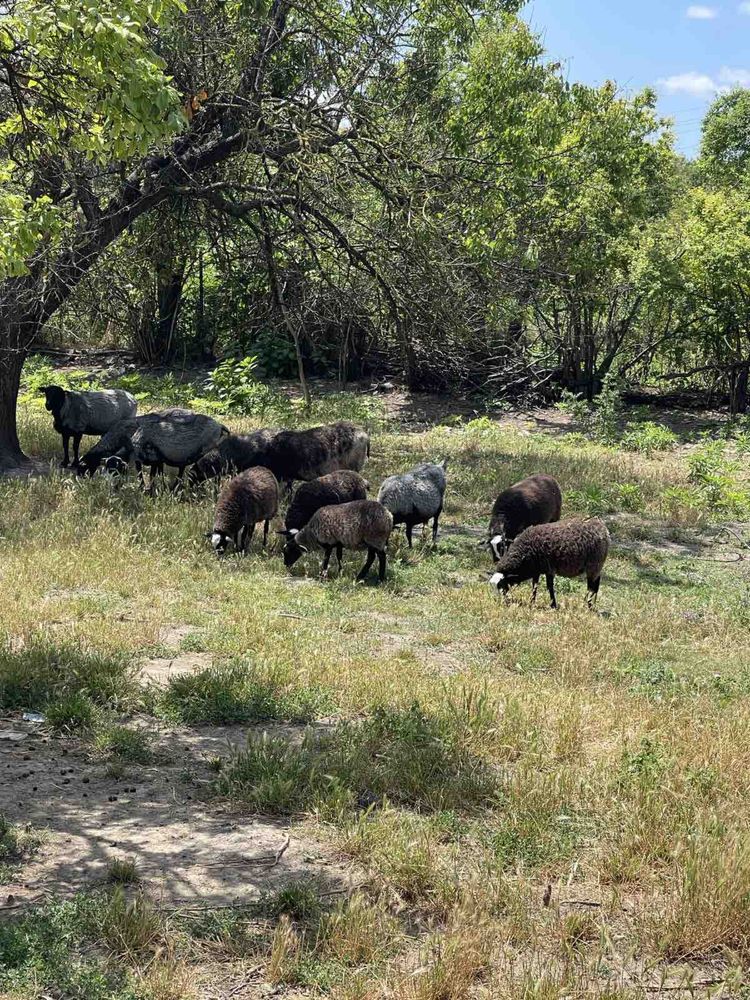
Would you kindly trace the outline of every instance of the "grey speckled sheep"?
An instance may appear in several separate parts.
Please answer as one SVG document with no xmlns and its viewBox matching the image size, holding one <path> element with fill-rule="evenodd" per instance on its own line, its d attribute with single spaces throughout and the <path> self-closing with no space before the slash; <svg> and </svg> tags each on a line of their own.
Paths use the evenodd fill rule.
<svg viewBox="0 0 750 1000">
<path fill-rule="evenodd" d="M 587 601 L 590 607 L 594 605 L 599 589 L 602 570 L 608 554 L 610 537 L 606 526 L 598 517 L 586 520 L 569 520 L 529 527 L 516 538 L 505 555 L 498 561 L 495 572 L 490 579 L 490 586 L 507 593 L 509 587 L 530 579 L 533 581 L 532 604 L 535 599 L 540 575 L 545 575 L 552 608 L 557 607 L 553 578 L 557 575 L 573 578 L 586 573 L 588 589 Z"/>
<path fill-rule="evenodd" d="M 506 489 L 498 496 L 492 511 L 487 544 L 495 560 L 500 559 L 512 541 L 529 526 L 558 521 L 561 515 L 562 497 L 559 485 L 553 477 L 543 474 L 530 476 Z"/>
<path fill-rule="evenodd" d="M 211 417 L 178 408 L 145 414 L 130 421 L 124 421 L 112 428 L 80 461 L 84 471 L 92 475 L 102 462 L 113 460 L 122 466 L 133 460 L 142 482 L 142 465 L 150 465 L 152 475 L 162 473 L 165 465 L 177 468 L 179 482 L 186 467 L 196 462 L 208 451 L 217 446 L 228 430 Z"/>
<path fill-rule="evenodd" d="M 342 564 L 343 549 L 367 550 L 368 554 L 364 565 L 357 577 L 358 582 L 365 579 L 376 556 L 379 560 L 379 582 L 384 581 L 386 572 L 386 550 L 393 524 L 392 514 L 378 502 L 369 500 L 361 500 L 337 505 L 323 507 L 314 514 L 306 526 L 294 534 L 284 547 L 284 563 L 289 568 L 312 547 L 321 547 L 325 554 L 321 572 L 326 577 L 332 551 L 336 550 L 339 572 Z"/>
<path fill-rule="evenodd" d="M 189 470 L 188 480 L 192 486 L 213 479 L 217 479 L 228 474 L 233 475 L 255 466 L 264 465 L 264 460 L 268 447 L 278 431 L 266 429 L 260 429 L 245 435 L 230 434 L 221 441 L 218 447 L 208 452 Z"/>
<path fill-rule="evenodd" d="M 331 473 L 300 485 L 295 492 L 285 518 L 285 533 L 288 537 L 292 531 L 298 531 L 306 525 L 317 510 L 323 507 L 367 499 L 369 484 L 359 473 L 349 470 L 343 470 Z"/>
<path fill-rule="evenodd" d="M 390 476 L 383 481 L 377 499 L 392 513 L 395 525 L 405 523 L 408 546 L 412 548 L 412 530 L 416 524 L 425 524 L 433 517 L 432 542 L 437 538 L 439 516 L 442 512 L 446 483 L 447 459 L 438 464 L 430 463 L 422 464 L 404 474 Z"/>
<path fill-rule="evenodd" d="M 243 553 L 251 540 L 257 523 L 264 521 L 263 545 L 266 545 L 270 521 L 277 514 L 279 499 L 279 486 L 274 474 L 264 467 L 255 467 L 241 473 L 225 483 L 220 492 L 215 511 L 213 530 L 209 533 L 212 545 L 218 556 L 224 554 L 231 539 L 238 553 Z"/>
<path fill-rule="evenodd" d="M 78 466 L 80 441 L 83 435 L 103 435 L 120 421 L 134 418 L 137 410 L 137 403 L 134 397 L 124 390 L 80 391 L 66 390 L 56 384 L 40 388 L 46 398 L 45 407 L 53 416 L 54 427 L 62 436 L 64 455 L 63 466 L 69 466 L 69 441 L 73 438 L 74 466 Z"/>
</svg>

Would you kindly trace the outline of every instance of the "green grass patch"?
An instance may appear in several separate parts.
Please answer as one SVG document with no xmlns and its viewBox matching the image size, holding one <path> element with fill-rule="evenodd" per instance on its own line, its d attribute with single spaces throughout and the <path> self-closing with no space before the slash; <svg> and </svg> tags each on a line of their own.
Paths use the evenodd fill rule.
<svg viewBox="0 0 750 1000">
<path fill-rule="evenodd" d="M 259 811 L 292 812 L 320 809 L 332 813 L 385 800 L 425 810 L 472 809 L 490 803 L 496 792 L 496 780 L 489 766 L 458 743 L 454 729 L 444 720 L 427 714 L 416 703 L 406 710 L 380 709 L 362 723 L 342 723 L 329 734 L 307 734 L 298 746 L 277 738 L 250 739 L 245 750 L 232 757 L 218 779 L 222 794 L 242 800 Z"/>
<path fill-rule="evenodd" d="M 335 707 L 331 694 L 320 686 L 304 686 L 288 678 L 287 672 L 259 669 L 245 662 L 236 662 L 172 678 L 164 691 L 157 692 L 153 697 L 153 709 L 156 714 L 171 721 L 191 725 L 215 725 L 275 720 L 296 723 L 305 723 L 331 713 Z"/>
</svg>

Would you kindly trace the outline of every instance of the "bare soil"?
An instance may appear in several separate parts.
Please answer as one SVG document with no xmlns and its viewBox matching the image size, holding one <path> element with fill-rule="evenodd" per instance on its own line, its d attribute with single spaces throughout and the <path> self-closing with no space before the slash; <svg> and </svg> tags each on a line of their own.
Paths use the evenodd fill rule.
<svg viewBox="0 0 750 1000">
<path fill-rule="evenodd" d="M 210 759 L 225 755 L 245 743 L 249 730 L 240 726 L 196 729 L 149 727 L 154 738 L 154 764 L 128 766 L 123 776 L 112 776 L 104 762 L 95 760 L 79 741 L 49 737 L 43 725 L 21 721 L 19 716 L 0 719 L 0 812 L 13 822 L 46 831 L 46 841 L 37 856 L 0 889 L 0 912 L 53 895 L 72 893 L 103 880 L 114 858 L 135 860 L 143 884 L 159 902 L 173 906 L 216 906 L 250 902 L 291 880 L 314 876 L 334 888 L 345 884 L 346 873 L 336 859 L 291 822 L 237 814 L 208 794 L 213 776 Z M 1 739 L 8 732 L 25 734 L 21 741 Z"/>
</svg>

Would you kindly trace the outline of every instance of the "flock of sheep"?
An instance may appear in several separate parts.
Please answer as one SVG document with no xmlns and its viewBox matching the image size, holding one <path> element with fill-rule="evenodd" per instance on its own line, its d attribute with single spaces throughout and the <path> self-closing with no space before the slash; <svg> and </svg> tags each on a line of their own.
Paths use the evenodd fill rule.
<svg viewBox="0 0 750 1000">
<path fill-rule="evenodd" d="M 65 467 L 70 464 L 69 443 L 73 439 L 73 465 L 79 473 L 92 475 L 101 465 L 111 474 L 123 473 L 132 461 L 144 486 L 143 467 L 149 466 L 152 487 L 166 465 L 177 469 L 176 487 L 181 486 L 186 470 L 191 485 L 230 476 L 220 487 L 212 530 L 207 534 L 216 553 L 222 556 L 232 545 L 239 554 L 247 549 L 257 524 L 264 523 L 263 545 L 279 508 L 280 485 L 303 481 L 294 493 L 285 518 L 283 560 L 289 568 L 311 549 L 323 549 L 323 575 L 335 550 L 340 570 L 344 549 L 367 551 L 367 558 L 356 580 L 365 579 L 377 557 L 379 581 L 385 580 L 388 540 L 395 525 L 404 524 L 409 548 L 414 527 L 432 522 L 432 540 L 436 539 L 447 483 L 446 462 L 422 464 L 406 473 L 384 479 L 376 501 L 367 499 L 368 483 L 360 474 L 371 451 L 368 433 L 347 421 L 302 431 L 259 431 L 246 435 L 235 435 L 213 418 L 177 408 L 137 416 L 136 399 L 124 390 L 80 392 L 45 386 L 46 406 L 63 441 Z M 533 603 L 541 576 L 545 576 L 552 607 L 557 607 L 553 578 L 586 575 L 589 607 L 595 602 L 609 547 L 609 532 L 599 518 L 560 521 L 562 497 L 559 485 L 550 475 L 533 475 L 503 491 L 494 503 L 486 545 L 495 563 L 489 585 L 506 594 L 510 587 L 531 580 Z M 78 456 L 82 435 L 100 435 L 100 441 L 82 457 Z"/>
</svg>

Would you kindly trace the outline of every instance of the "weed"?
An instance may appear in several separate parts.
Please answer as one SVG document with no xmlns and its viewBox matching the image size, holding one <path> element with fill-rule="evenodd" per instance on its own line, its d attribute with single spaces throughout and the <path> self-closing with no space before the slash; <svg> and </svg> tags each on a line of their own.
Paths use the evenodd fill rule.
<svg viewBox="0 0 750 1000">
<path fill-rule="evenodd" d="M 267 670 L 255 668 L 252 664 L 240 661 L 223 666 L 206 669 L 193 674 L 171 678 L 167 687 L 155 700 L 155 711 L 166 718 L 192 725 L 214 725 L 257 721 L 280 720 L 292 722 L 309 722 L 322 715 L 331 713 L 334 707 L 330 694 L 320 687 L 300 685 L 282 681 L 279 675 Z"/>
<path fill-rule="evenodd" d="M 124 763 L 137 764 L 144 764 L 151 763 L 153 759 L 153 753 L 151 749 L 151 738 L 147 732 L 122 725 L 109 723 L 102 726 L 95 734 L 92 746 L 94 753 L 99 756 Z"/>
</svg>

